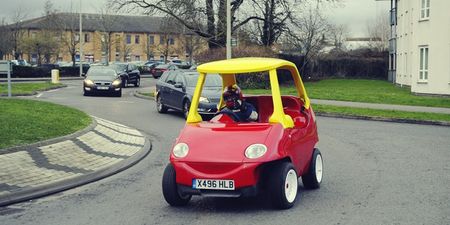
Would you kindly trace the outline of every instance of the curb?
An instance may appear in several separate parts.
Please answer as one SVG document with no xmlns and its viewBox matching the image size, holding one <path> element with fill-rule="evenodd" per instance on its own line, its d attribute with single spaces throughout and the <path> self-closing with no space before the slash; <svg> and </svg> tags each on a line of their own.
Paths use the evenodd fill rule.
<svg viewBox="0 0 450 225">
<path fill-rule="evenodd" d="M 429 125 L 450 126 L 450 122 L 440 121 L 430 121 L 420 120 L 406 119 L 386 118 L 381 117 L 363 116 L 358 116 L 346 115 L 330 113 L 316 112 L 314 113 L 318 116 L 337 118 L 348 119 L 365 120 L 376 121 L 385 122 L 406 123 L 412 124 Z"/>
<path fill-rule="evenodd" d="M 339 114 L 332 113 L 316 112 L 314 113 L 318 116 L 337 118 L 348 119 L 364 120 L 375 121 L 386 122 L 407 123 L 412 124 L 429 125 L 450 126 L 450 122 L 440 121 L 427 121 L 408 119 L 383 118 L 382 117 L 362 116 L 355 116 Z M 155 100 L 154 97 L 151 97 L 143 95 L 135 91 L 133 96 L 140 98 L 148 100 Z"/>
<path fill-rule="evenodd" d="M 155 100 L 155 98 L 153 97 L 140 94 L 138 91 L 136 91 L 132 94 L 134 94 L 134 96 L 140 98 L 148 100 Z"/>
<path fill-rule="evenodd" d="M 60 85 L 62 86 L 54 87 L 52 87 L 46 88 L 42 90 L 36 91 L 31 92 L 33 93 L 21 94 L 12 94 L 12 97 L 25 96 L 33 96 L 39 94 L 40 92 L 44 92 L 46 91 L 58 89 L 62 88 L 66 88 L 68 86 L 64 84 Z M 9 95 L 7 94 L 0 94 L 0 97 L 6 97 Z"/>
<path fill-rule="evenodd" d="M 16 192 L 4 195 L 0 199 L 0 207 L 33 199 L 46 196 L 52 194 L 97 181 L 120 172 L 136 164 L 146 156 L 148 155 L 152 148 L 152 144 L 148 137 L 148 135 L 140 131 L 139 131 L 145 139 L 144 146 L 135 154 L 108 167 L 75 177 L 66 179 L 49 184 L 35 187 L 24 188 Z M 56 143 L 62 140 L 68 139 L 82 135 L 94 129 L 97 124 L 94 119 L 92 124 L 86 128 L 73 134 L 25 146 L 11 148 L 6 150 L 10 151 L 31 146 L 39 146 L 45 143 Z"/>
</svg>

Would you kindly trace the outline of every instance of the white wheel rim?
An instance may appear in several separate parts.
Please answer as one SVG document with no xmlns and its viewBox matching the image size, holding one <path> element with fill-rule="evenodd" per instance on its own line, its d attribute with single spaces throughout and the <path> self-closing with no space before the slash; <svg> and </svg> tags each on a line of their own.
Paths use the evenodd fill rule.
<svg viewBox="0 0 450 225">
<path fill-rule="evenodd" d="M 316 157 L 315 168 L 316 179 L 318 183 L 321 183 L 322 178 L 323 174 L 323 167 L 322 158 L 320 154 L 319 153 Z"/>
<path fill-rule="evenodd" d="M 298 184 L 297 175 L 295 171 L 296 170 L 290 169 L 287 174 L 285 180 L 285 194 L 286 200 L 290 203 L 294 202 L 295 199 L 297 194 Z"/>
</svg>

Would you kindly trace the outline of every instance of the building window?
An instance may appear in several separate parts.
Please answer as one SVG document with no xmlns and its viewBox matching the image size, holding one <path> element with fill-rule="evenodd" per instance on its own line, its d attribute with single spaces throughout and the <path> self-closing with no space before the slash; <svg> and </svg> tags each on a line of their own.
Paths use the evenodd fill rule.
<svg viewBox="0 0 450 225">
<path fill-rule="evenodd" d="M 131 35 L 126 35 L 126 44 L 131 44 Z"/>
<path fill-rule="evenodd" d="M 175 43 L 174 38 L 170 37 L 168 39 L 169 45 L 174 45 Z"/>
<path fill-rule="evenodd" d="M 420 20 L 421 19 L 428 19 L 430 15 L 430 0 L 421 0 Z"/>
<path fill-rule="evenodd" d="M 165 41 L 164 38 L 165 40 L 164 36 L 160 36 L 160 44 L 165 44 Z"/>
<path fill-rule="evenodd" d="M 75 34 L 75 40 L 77 43 L 80 39 L 79 36 L 80 38 L 79 34 Z"/>
<path fill-rule="evenodd" d="M 140 61 L 140 56 L 139 55 L 135 55 L 135 61 Z"/>
<path fill-rule="evenodd" d="M 150 45 L 154 45 L 154 36 L 149 36 L 149 43 Z"/>
<path fill-rule="evenodd" d="M 420 61 L 419 76 L 419 80 L 422 81 L 427 81 L 428 79 L 428 56 L 429 50 L 428 46 L 422 46 L 424 47 L 420 47 Z"/>
<path fill-rule="evenodd" d="M 139 43 L 140 39 L 139 41 L 140 37 L 141 36 L 137 35 L 135 37 L 135 44 L 139 44 Z"/>
<path fill-rule="evenodd" d="M 85 33 L 84 36 L 84 42 L 86 43 L 90 42 L 90 37 L 89 33 Z"/>
</svg>

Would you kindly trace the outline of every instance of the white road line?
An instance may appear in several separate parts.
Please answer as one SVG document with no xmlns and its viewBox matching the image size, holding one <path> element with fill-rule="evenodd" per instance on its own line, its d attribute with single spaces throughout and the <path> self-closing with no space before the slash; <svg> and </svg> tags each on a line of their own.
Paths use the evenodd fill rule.
<svg viewBox="0 0 450 225">
<path fill-rule="evenodd" d="M 37 98 L 41 97 L 43 93 L 39 93 L 36 97 Z"/>
</svg>

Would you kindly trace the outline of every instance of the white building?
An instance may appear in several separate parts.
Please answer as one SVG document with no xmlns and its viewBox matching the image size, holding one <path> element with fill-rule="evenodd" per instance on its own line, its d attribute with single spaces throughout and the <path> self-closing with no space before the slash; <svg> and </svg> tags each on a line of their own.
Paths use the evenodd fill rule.
<svg viewBox="0 0 450 225">
<path fill-rule="evenodd" d="M 413 93 L 446 95 L 450 95 L 450 0 L 391 0 L 391 25 L 392 27 L 390 45 L 390 75 L 395 83 L 410 86 Z"/>
</svg>

